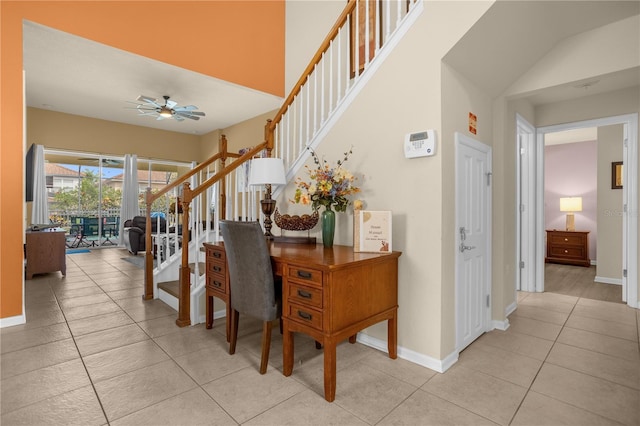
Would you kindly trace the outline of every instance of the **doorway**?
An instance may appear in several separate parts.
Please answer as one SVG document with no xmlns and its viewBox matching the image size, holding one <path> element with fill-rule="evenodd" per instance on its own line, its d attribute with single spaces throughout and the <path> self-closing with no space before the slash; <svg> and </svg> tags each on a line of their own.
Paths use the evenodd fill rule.
<svg viewBox="0 0 640 426">
<path fill-rule="evenodd" d="M 623 128 L 623 181 L 627 184 L 622 187 L 623 208 L 619 213 L 622 217 L 622 299 L 631 307 L 638 308 L 637 265 L 637 239 L 638 235 L 637 216 L 628 212 L 637 212 L 638 204 L 637 186 L 638 154 L 637 148 L 638 126 L 638 114 L 633 114 L 624 115 L 544 127 L 536 129 L 535 148 L 522 154 L 523 162 L 529 160 L 534 162 L 535 166 L 528 173 L 526 177 L 528 185 L 520 187 L 518 193 L 518 202 L 529 198 L 535 193 L 534 215 L 530 215 L 526 222 L 520 219 L 519 230 L 529 226 L 535 228 L 535 238 L 528 242 L 527 247 L 535 252 L 535 285 L 531 288 L 522 290 L 540 292 L 544 291 L 546 245 L 545 241 L 544 198 L 544 152 L 543 148 L 545 134 L 562 131 L 587 127 L 600 127 L 621 124 Z M 527 158 L 531 155 L 535 155 L 535 159 Z M 518 170 L 521 175 L 523 170 Z M 521 257 L 518 262 L 523 262 Z"/>
</svg>

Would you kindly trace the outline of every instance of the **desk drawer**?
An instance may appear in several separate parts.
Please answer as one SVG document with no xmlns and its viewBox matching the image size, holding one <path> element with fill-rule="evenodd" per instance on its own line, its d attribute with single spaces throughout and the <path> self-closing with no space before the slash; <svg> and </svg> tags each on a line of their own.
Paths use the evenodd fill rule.
<svg viewBox="0 0 640 426">
<path fill-rule="evenodd" d="M 216 275 L 207 275 L 207 288 L 225 294 L 227 293 L 227 290 L 224 276 Z"/>
<path fill-rule="evenodd" d="M 222 262 L 223 264 L 226 263 L 226 255 L 225 251 L 223 247 L 210 247 L 210 246 L 206 248 L 207 252 L 206 255 L 207 259 L 218 260 Z"/>
<path fill-rule="evenodd" d="M 209 259 L 208 258 L 207 265 L 206 263 L 207 268 L 206 272 L 212 274 L 219 274 L 224 276 L 226 273 L 226 264 L 223 262 L 217 260 Z"/>
<path fill-rule="evenodd" d="M 322 286 L 322 271 L 306 268 L 302 268 L 294 266 L 290 266 L 288 270 L 288 278 L 294 280 L 307 284 Z"/>
<path fill-rule="evenodd" d="M 315 307 L 321 309 L 322 307 L 322 289 L 302 285 L 295 282 L 289 282 L 288 289 L 288 294 L 287 296 L 290 302 Z"/>
<path fill-rule="evenodd" d="M 320 312 L 305 306 L 293 303 L 289 303 L 288 316 L 288 318 L 297 322 L 305 323 L 318 330 L 322 330 L 322 312 Z"/>
</svg>

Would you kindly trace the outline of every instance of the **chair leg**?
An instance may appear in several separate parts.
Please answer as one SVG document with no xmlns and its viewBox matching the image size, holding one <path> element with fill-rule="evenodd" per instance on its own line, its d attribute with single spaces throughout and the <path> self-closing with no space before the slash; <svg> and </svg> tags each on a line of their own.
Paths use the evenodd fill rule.
<svg viewBox="0 0 640 426">
<path fill-rule="evenodd" d="M 272 325 L 270 321 L 263 321 L 262 346 L 262 350 L 260 370 L 260 374 L 265 374 L 267 369 L 270 349 L 271 337 L 271 333 Z"/>
<path fill-rule="evenodd" d="M 231 320 L 230 318 L 231 324 L 231 337 L 229 350 L 229 354 L 234 354 L 235 352 L 238 332 L 239 312 L 232 308 Z"/>
</svg>

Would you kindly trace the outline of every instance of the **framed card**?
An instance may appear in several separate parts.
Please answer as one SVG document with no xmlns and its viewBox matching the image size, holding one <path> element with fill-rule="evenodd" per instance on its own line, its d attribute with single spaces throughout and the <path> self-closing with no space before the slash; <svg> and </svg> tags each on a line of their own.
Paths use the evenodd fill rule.
<svg viewBox="0 0 640 426">
<path fill-rule="evenodd" d="M 392 211 L 379 211 L 357 210 L 354 213 L 354 230 L 358 231 L 354 233 L 354 252 L 392 252 Z"/>
</svg>

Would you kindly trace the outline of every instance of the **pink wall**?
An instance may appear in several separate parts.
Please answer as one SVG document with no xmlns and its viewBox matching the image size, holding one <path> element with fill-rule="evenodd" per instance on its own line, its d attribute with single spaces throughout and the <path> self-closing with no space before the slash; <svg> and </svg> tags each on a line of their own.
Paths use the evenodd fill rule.
<svg viewBox="0 0 640 426">
<path fill-rule="evenodd" d="M 545 146 L 545 229 L 553 229 L 564 230 L 566 226 L 566 214 L 559 211 L 559 199 L 563 197 L 578 196 L 582 197 L 583 211 L 575 213 L 575 230 L 580 231 L 590 231 L 589 238 L 589 258 L 595 261 L 597 249 L 597 141 Z"/>
</svg>

